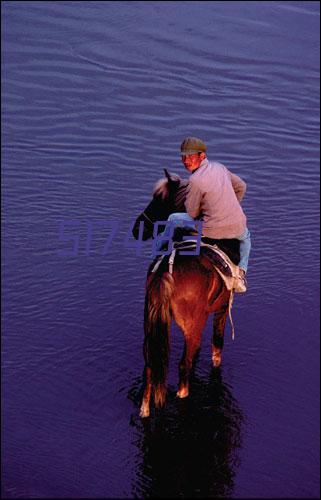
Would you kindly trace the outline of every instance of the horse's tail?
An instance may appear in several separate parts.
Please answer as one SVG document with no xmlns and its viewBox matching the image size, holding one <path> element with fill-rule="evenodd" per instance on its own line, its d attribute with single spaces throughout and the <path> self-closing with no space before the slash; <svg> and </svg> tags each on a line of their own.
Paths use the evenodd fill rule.
<svg viewBox="0 0 321 500">
<path fill-rule="evenodd" d="M 166 389 L 166 384 L 169 356 L 169 336 L 171 317 L 171 309 L 170 302 L 174 289 L 174 281 L 172 275 L 167 272 L 162 274 L 158 271 L 149 276 L 146 287 L 145 310 L 145 330 L 144 353 L 146 366 L 151 369 L 152 384 L 154 389 L 154 396 L 155 406 L 161 406 L 165 403 Z"/>
</svg>

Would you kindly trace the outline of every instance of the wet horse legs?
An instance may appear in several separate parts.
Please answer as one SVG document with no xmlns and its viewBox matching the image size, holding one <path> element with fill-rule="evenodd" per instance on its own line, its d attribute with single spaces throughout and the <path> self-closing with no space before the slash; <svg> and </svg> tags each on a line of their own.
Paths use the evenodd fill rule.
<svg viewBox="0 0 321 500">
<path fill-rule="evenodd" d="M 185 341 L 184 352 L 181 360 L 179 366 L 179 388 L 177 392 L 177 396 L 181 398 L 187 397 L 189 393 L 189 377 L 190 371 L 192 367 L 194 357 L 199 349 L 199 343 L 193 342 Z"/>
<path fill-rule="evenodd" d="M 188 329 L 185 324 L 183 328 L 182 327 L 185 338 L 184 352 L 179 365 L 179 388 L 177 392 L 177 396 L 181 398 L 187 397 L 189 393 L 189 377 L 193 362 L 194 358 L 200 347 L 202 332 L 206 322 L 207 316 L 193 321 L 193 322 Z"/>
<path fill-rule="evenodd" d="M 145 384 L 143 398 L 142 404 L 140 410 L 140 416 L 144 418 L 144 417 L 148 417 L 150 413 L 150 403 L 152 387 L 151 374 L 151 368 L 147 367 L 145 367 L 144 374 L 144 379 Z"/>
<path fill-rule="evenodd" d="M 228 313 L 228 304 L 223 306 L 223 308 L 215 313 L 214 317 L 213 326 L 212 349 L 212 362 L 214 367 L 217 368 L 221 365 L 221 357 L 224 341 L 224 333 L 226 321 Z"/>
</svg>

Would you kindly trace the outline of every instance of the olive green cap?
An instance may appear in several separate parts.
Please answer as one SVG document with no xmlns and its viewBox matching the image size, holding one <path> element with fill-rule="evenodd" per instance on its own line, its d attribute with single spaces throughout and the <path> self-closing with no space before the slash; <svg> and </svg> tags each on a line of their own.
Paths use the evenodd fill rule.
<svg viewBox="0 0 321 500">
<path fill-rule="evenodd" d="M 189 138 L 185 138 L 181 145 L 181 154 L 184 155 L 188 155 L 197 153 L 206 152 L 206 146 L 204 142 L 200 139 L 195 137 L 187 137 Z"/>
</svg>

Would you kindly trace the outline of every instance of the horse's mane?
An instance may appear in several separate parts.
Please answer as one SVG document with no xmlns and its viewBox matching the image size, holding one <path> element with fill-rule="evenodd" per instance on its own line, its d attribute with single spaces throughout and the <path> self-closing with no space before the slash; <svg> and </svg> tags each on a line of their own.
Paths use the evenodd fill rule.
<svg viewBox="0 0 321 500">
<path fill-rule="evenodd" d="M 153 197 L 156 197 L 161 196 L 162 200 L 166 199 L 167 198 L 169 194 L 168 179 L 166 178 L 161 178 L 163 179 L 159 179 L 156 183 L 153 190 Z"/>
<path fill-rule="evenodd" d="M 188 180 L 180 178 L 177 174 L 171 174 L 171 180 L 176 187 L 176 191 L 174 191 L 174 204 L 177 210 L 181 210 L 185 208 L 184 207 L 186 196 L 186 189 L 188 185 Z M 163 201 L 169 198 L 170 193 L 169 186 L 169 182 L 167 177 L 158 180 L 155 185 L 153 191 L 153 197 L 161 197 Z"/>
</svg>

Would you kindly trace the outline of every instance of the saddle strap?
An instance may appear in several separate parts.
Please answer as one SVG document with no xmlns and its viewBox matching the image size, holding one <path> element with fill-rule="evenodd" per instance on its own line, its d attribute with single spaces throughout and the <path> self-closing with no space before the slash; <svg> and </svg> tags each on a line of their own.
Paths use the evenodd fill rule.
<svg viewBox="0 0 321 500">
<path fill-rule="evenodd" d="M 231 326 L 232 332 L 232 339 L 234 342 L 235 338 L 235 332 L 234 325 L 232 317 L 232 308 L 234 296 L 234 290 L 231 290 L 230 295 L 228 308 L 229 318 Z"/>
<path fill-rule="evenodd" d="M 151 269 L 151 273 L 152 273 L 156 272 L 160 265 L 165 255 L 163 255 L 159 257 L 152 270 Z"/>
<path fill-rule="evenodd" d="M 169 273 L 172 274 L 173 272 L 173 266 L 175 258 L 176 252 L 176 248 L 174 248 L 169 258 Z"/>
</svg>

